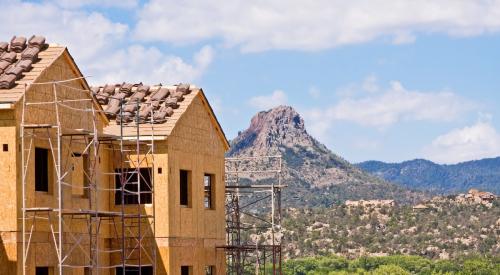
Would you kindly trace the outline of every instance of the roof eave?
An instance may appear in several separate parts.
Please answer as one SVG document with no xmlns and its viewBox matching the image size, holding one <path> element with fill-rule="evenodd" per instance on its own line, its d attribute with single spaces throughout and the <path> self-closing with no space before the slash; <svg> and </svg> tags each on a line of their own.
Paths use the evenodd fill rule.
<svg viewBox="0 0 500 275">
<path fill-rule="evenodd" d="M 69 61 L 69 63 L 71 66 L 75 71 L 78 76 L 82 77 L 83 78 L 79 79 L 82 83 L 83 89 L 86 90 L 90 91 L 90 86 L 87 81 L 85 76 L 83 75 L 69 51 L 67 47 L 65 47 L 64 50 L 65 56 Z M 97 108 L 98 112 L 107 124 L 110 122 L 106 115 L 104 114 L 104 110 L 100 104 L 96 100 L 95 96 L 91 95 L 94 106 Z"/>
<path fill-rule="evenodd" d="M 201 97 L 203 104 L 207 109 L 209 113 L 209 114 L 213 121 L 216 127 L 215 127 L 220 136 L 223 143 L 226 151 L 230 149 L 230 144 L 213 110 L 207 98 L 204 93 L 202 88 L 199 88 L 199 94 Z"/>
</svg>

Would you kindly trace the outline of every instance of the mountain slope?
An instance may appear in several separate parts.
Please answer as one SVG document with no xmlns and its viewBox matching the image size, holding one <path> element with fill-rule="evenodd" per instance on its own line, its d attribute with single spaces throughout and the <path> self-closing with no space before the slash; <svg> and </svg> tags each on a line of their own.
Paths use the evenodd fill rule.
<svg viewBox="0 0 500 275">
<path fill-rule="evenodd" d="M 464 192 L 472 188 L 476 188 L 482 190 L 500 194 L 500 157 L 494 158 L 472 161 L 451 165 L 440 165 L 427 160 L 418 159 L 399 163 L 387 163 L 376 161 L 368 161 L 357 164 L 358 167 L 376 176 L 392 182 L 396 182 L 408 187 L 444 194 Z"/>
<path fill-rule="evenodd" d="M 395 199 L 401 202 L 407 202 L 421 199 L 423 195 L 384 181 L 372 176 L 356 167 L 330 151 L 327 147 L 319 142 L 307 133 L 303 119 L 293 108 L 286 106 L 280 106 L 268 111 L 260 112 L 252 118 L 249 128 L 238 135 L 231 143 L 231 149 L 228 153 L 229 157 L 247 156 L 282 155 L 285 163 L 284 176 L 286 182 L 289 186 L 284 194 L 285 205 L 296 206 L 305 205 L 309 206 L 328 205 L 348 199 L 377 199 L 382 198 Z"/>
</svg>

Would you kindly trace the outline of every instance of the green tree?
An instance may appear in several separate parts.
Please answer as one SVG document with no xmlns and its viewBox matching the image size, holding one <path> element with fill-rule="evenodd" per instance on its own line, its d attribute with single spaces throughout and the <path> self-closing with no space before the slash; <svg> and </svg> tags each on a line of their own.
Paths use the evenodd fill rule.
<svg viewBox="0 0 500 275">
<path fill-rule="evenodd" d="M 402 268 L 396 265 L 392 264 L 388 265 L 382 265 L 375 269 L 372 274 L 375 275 L 410 275 L 410 272 L 409 272 Z"/>
<path fill-rule="evenodd" d="M 495 266 L 486 260 L 482 259 L 472 259 L 470 260 L 466 260 L 463 265 L 463 268 L 460 274 L 467 275 L 494 275 L 499 274 L 500 270 L 495 270 Z"/>
</svg>

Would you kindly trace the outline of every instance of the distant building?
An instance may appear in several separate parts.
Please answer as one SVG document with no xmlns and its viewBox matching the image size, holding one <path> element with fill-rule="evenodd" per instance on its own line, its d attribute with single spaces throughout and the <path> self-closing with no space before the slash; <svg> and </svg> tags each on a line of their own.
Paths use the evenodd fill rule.
<svg viewBox="0 0 500 275">
<path fill-rule="evenodd" d="M 430 209 L 430 207 L 426 205 L 422 204 L 418 204 L 418 205 L 413 206 L 413 210 L 418 211 L 422 211 Z"/>
<path fill-rule="evenodd" d="M 371 208 L 387 206 L 388 207 L 394 207 L 395 205 L 395 201 L 393 200 L 359 200 L 355 201 L 351 200 L 347 200 L 344 204 L 348 207 L 360 207 Z"/>
<path fill-rule="evenodd" d="M 479 191 L 476 189 L 472 189 L 467 193 L 470 195 L 475 199 L 479 199 L 482 201 L 492 202 L 492 201 L 496 199 L 496 197 L 493 193 L 487 192 Z"/>
</svg>

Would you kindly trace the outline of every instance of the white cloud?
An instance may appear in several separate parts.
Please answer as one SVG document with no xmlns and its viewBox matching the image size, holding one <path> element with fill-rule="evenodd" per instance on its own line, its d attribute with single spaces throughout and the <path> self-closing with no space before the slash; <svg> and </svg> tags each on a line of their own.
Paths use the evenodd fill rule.
<svg viewBox="0 0 500 275">
<path fill-rule="evenodd" d="M 341 87 L 336 90 L 336 94 L 341 97 L 347 97 L 364 96 L 368 93 L 374 93 L 380 91 L 380 86 L 377 79 L 376 75 L 371 74 L 364 78 L 361 82 L 357 83 L 350 83 L 347 85 Z"/>
<path fill-rule="evenodd" d="M 416 36 L 413 34 L 407 32 L 404 32 L 400 33 L 396 33 L 393 40 L 393 44 L 399 45 L 402 44 L 408 44 L 412 43 L 416 41 Z"/>
<path fill-rule="evenodd" d="M 307 110 L 303 113 L 309 122 L 309 128 L 312 134 L 325 141 L 328 137 L 328 132 L 336 122 L 341 121 L 352 122 L 367 127 L 371 127 L 382 130 L 400 122 L 411 121 L 425 121 L 446 122 L 455 120 L 463 113 L 474 108 L 473 104 L 451 92 L 447 91 L 427 92 L 408 90 L 398 81 L 392 81 L 388 87 L 380 87 L 375 77 L 368 77 L 360 84 L 353 84 L 341 92 L 339 101 L 327 108 L 315 108 Z M 359 88 L 361 92 L 356 92 L 355 87 Z"/>
<path fill-rule="evenodd" d="M 86 5 L 92 5 L 130 7 L 137 4 L 136 0 L 118 1 L 114 0 L 94 1 L 68 1 L 64 0 L 35 3 L 28 3 L 15 0 L 11 0 L 2 4 L 2 24 L 0 24 L 0 39 L 5 40 L 10 39 L 12 35 L 25 35 L 38 34 L 46 36 L 48 43 L 56 43 L 67 46 L 74 59 L 84 74 L 93 76 L 88 82 L 95 84 L 106 82 L 118 82 L 127 81 L 131 82 L 142 81 L 146 83 L 167 83 L 190 82 L 200 77 L 211 63 L 214 56 L 214 50 L 209 46 L 205 46 L 194 55 L 191 63 L 177 56 L 169 55 L 154 47 L 145 47 L 139 44 L 130 44 L 130 30 L 128 25 L 115 22 L 98 12 L 88 12 L 76 9 Z"/>
<path fill-rule="evenodd" d="M 120 23 L 115 23 L 99 13 L 93 12 L 89 13 L 71 10 L 63 9 L 52 3 L 29 3 L 17 1 L 10 1 L 2 5 L 2 24 L 0 24 L 0 37 L 3 39 L 9 39 L 15 34 L 28 36 L 32 34 L 37 34 L 46 35 L 48 43 L 55 43 L 67 45 L 72 53 L 78 58 L 77 61 L 86 62 L 94 59 L 105 51 L 109 51 L 114 43 L 118 43 L 122 41 L 128 30 L 128 26 Z"/>
<path fill-rule="evenodd" d="M 260 51 L 275 49 L 316 50 L 345 45 L 367 42 L 378 38 L 389 39 L 396 44 L 413 42 L 419 34 L 442 33 L 453 36 L 470 36 L 500 31 L 500 1 L 464 0 L 444 0 L 438 1 L 430 0 L 412 1 L 390 0 L 362 0 L 358 1 L 328 0 L 305 1 L 301 0 L 260 0 L 256 1 L 234 0 L 206 1 L 189 0 L 185 1 L 167 0 L 151 0 L 141 10 L 138 23 L 135 29 L 135 36 L 140 39 L 165 41 L 171 43 L 190 43 L 218 39 L 228 46 L 235 46 L 244 51 Z"/>
<path fill-rule="evenodd" d="M 261 96 L 252 97 L 249 101 L 249 104 L 254 107 L 261 110 L 268 109 L 281 105 L 283 105 L 287 104 L 288 100 L 287 95 L 281 90 L 275 90 L 271 95 Z"/>
<path fill-rule="evenodd" d="M 443 163 L 453 163 L 484 158 L 500 156 L 500 134 L 493 126 L 490 121 L 478 121 L 476 124 L 462 128 L 453 130 L 434 139 L 430 145 L 425 147 L 423 150 L 424 157 L 436 162 Z"/>
<path fill-rule="evenodd" d="M 327 118 L 334 120 L 341 120 L 354 122 L 364 126 L 380 128 L 385 128 L 401 121 L 417 121 L 421 120 L 438 121 L 450 121 L 458 117 L 462 112 L 471 108 L 471 104 L 451 92 L 446 91 L 438 92 L 427 92 L 413 91 L 406 89 L 399 81 L 392 81 L 388 89 L 379 92 L 375 92 L 368 95 L 353 98 L 349 97 L 343 98 L 335 105 L 327 109 L 325 114 Z"/>
<path fill-rule="evenodd" d="M 96 63 L 89 66 L 89 70 L 95 73 L 97 77 L 90 79 L 91 83 L 97 84 L 102 83 L 112 83 L 125 81 L 132 82 L 141 82 L 155 84 L 159 83 L 170 84 L 181 82 L 192 82 L 201 76 L 213 59 L 214 53 L 213 49 L 209 46 L 205 46 L 194 55 L 192 64 L 189 64 L 179 57 L 175 56 L 164 55 L 161 51 L 153 47 L 147 48 L 140 45 L 133 45 L 125 49 L 119 50 L 106 58 L 106 62 Z"/>
<path fill-rule="evenodd" d="M 138 6 L 139 0 L 52 0 L 51 2 L 55 3 L 63 7 L 68 8 L 77 8 L 85 6 L 95 6 L 108 7 L 129 8 L 133 8 Z"/>
</svg>

